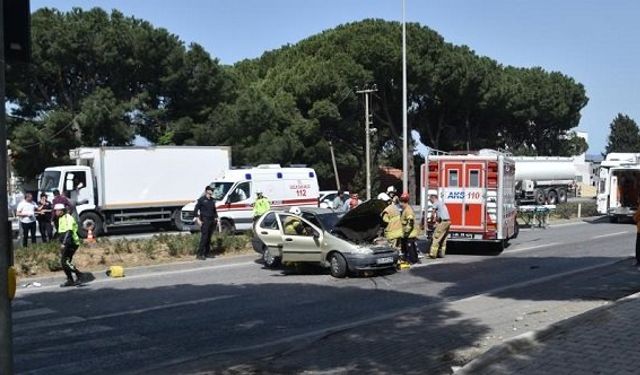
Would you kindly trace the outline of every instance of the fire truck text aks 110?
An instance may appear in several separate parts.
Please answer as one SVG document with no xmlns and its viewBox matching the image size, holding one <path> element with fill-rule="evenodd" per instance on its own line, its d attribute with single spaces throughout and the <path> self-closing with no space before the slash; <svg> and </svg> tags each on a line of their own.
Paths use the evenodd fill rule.
<svg viewBox="0 0 640 375">
<path fill-rule="evenodd" d="M 496 243 L 501 251 L 509 239 L 517 237 L 518 231 L 516 219 L 517 210 L 515 196 L 515 163 L 508 154 L 492 150 L 481 150 L 475 153 L 447 153 L 431 151 L 421 169 L 421 197 L 423 218 L 430 218 L 432 211 L 429 196 L 435 194 L 445 203 L 450 215 L 451 224 L 449 236 L 449 240 L 479 241 Z M 430 238 L 433 228 L 425 224 L 426 235 Z"/>
</svg>

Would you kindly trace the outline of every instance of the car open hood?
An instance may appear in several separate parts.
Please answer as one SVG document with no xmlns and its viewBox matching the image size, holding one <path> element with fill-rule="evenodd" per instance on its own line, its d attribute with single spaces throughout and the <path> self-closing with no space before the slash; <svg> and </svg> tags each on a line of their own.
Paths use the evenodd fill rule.
<svg viewBox="0 0 640 375">
<path fill-rule="evenodd" d="M 356 243 L 373 241 L 378 235 L 384 224 L 381 217 L 381 213 L 386 208 L 387 203 L 381 200 L 373 199 L 363 203 L 345 214 L 336 224 L 332 231 L 334 233 L 340 234 L 348 240 Z"/>
</svg>

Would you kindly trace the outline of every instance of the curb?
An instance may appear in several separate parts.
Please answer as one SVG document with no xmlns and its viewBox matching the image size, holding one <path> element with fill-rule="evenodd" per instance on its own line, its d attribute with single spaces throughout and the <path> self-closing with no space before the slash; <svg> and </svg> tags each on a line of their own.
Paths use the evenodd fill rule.
<svg viewBox="0 0 640 375">
<path fill-rule="evenodd" d="M 552 324 L 544 328 L 537 330 L 527 332 L 507 340 L 500 344 L 494 346 L 486 352 L 454 372 L 457 375 L 469 375 L 486 370 L 493 364 L 509 357 L 514 356 L 535 348 L 543 341 L 553 335 L 557 335 L 570 330 L 582 324 L 585 318 L 619 306 L 634 300 L 640 299 L 640 292 L 618 299 L 612 303 L 597 307 L 583 313 Z"/>
</svg>

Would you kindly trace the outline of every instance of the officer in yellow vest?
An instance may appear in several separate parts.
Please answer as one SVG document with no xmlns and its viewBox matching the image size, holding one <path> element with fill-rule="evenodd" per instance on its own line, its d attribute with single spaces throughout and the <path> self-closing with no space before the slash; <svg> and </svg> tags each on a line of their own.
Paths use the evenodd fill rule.
<svg viewBox="0 0 640 375">
<path fill-rule="evenodd" d="M 301 215 L 302 213 L 299 207 L 292 207 L 288 212 L 296 216 L 289 216 L 285 219 L 284 226 L 284 231 L 285 235 L 304 235 L 304 226 L 300 219 L 296 217 Z"/>
<path fill-rule="evenodd" d="M 384 236 L 394 247 L 399 248 L 399 241 L 403 235 L 401 220 L 399 212 L 391 197 L 384 192 L 379 194 L 377 198 L 386 202 L 388 205 L 381 214 L 383 220 L 386 224 Z"/>
<path fill-rule="evenodd" d="M 254 222 L 258 219 L 271 208 L 269 200 L 265 197 L 264 197 L 262 192 L 257 192 L 257 198 L 254 204 L 253 211 L 253 220 Z"/>
<path fill-rule="evenodd" d="M 80 239 L 77 232 L 78 226 L 76 221 L 66 210 L 64 204 L 57 204 L 53 207 L 58 221 L 58 226 L 57 235 L 61 243 L 61 264 L 64 272 L 67 278 L 66 282 L 59 286 L 63 287 L 75 286 L 85 281 L 90 281 L 88 276 L 78 270 L 72 262 L 72 259 L 80 244 Z M 73 274 L 76 274 L 76 280 L 73 279 Z"/>
<path fill-rule="evenodd" d="M 418 262 L 418 258 L 416 241 L 418 234 L 418 230 L 413 209 L 409 203 L 409 197 L 408 193 L 403 193 L 400 198 L 400 200 L 402 207 L 401 222 L 403 231 L 403 235 L 401 241 L 401 250 L 404 255 L 406 260 L 410 263 L 413 264 Z"/>
</svg>

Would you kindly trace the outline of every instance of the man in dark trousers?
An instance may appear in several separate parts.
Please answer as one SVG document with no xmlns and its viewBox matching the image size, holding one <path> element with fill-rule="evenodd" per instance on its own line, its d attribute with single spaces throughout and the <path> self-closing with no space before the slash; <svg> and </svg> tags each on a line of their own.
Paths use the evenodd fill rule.
<svg viewBox="0 0 640 375">
<path fill-rule="evenodd" d="M 216 226 L 216 222 L 218 217 L 215 206 L 215 201 L 213 198 L 213 190 L 210 186 L 206 186 L 204 196 L 200 197 L 195 205 L 194 214 L 197 223 L 201 229 L 201 236 L 197 252 L 196 259 L 205 261 L 211 249 L 211 238 L 213 231 Z"/>
</svg>

